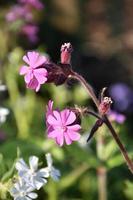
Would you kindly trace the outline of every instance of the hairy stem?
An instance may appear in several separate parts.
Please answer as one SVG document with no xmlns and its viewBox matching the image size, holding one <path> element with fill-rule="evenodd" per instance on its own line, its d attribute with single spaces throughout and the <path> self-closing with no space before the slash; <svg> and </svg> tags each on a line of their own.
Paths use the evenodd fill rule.
<svg viewBox="0 0 133 200">
<path fill-rule="evenodd" d="M 97 107 L 98 109 L 99 105 L 99 102 L 92 88 L 86 81 L 82 76 L 75 72 L 73 72 L 72 77 L 72 78 L 77 79 L 80 83 L 81 81 L 81 83 L 87 90 L 89 95 L 92 99 Z"/>
<path fill-rule="evenodd" d="M 133 173 L 133 164 L 132 159 L 131 161 L 126 150 L 124 146 L 121 142 L 119 137 L 115 131 L 112 125 L 108 119 L 106 115 L 104 117 L 103 115 L 103 120 L 106 125 L 110 131 L 119 148 L 121 152 L 124 157 L 127 164 L 127 165 L 132 173 Z M 70 77 L 75 79 L 79 81 L 86 89 L 90 97 L 91 97 L 97 108 L 99 111 L 99 103 L 100 105 L 99 101 L 96 96 L 92 88 L 86 81 L 82 76 L 77 73 L 72 71 L 72 72 L 70 76 Z M 98 114 L 97 116 L 93 114 L 96 117 L 98 117 Z"/>
</svg>

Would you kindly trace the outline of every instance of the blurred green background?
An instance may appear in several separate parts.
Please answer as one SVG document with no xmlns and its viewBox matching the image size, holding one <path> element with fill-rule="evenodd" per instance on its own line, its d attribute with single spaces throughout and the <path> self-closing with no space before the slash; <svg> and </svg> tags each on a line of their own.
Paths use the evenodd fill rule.
<svg viewBox="0 0 133 200">
<path fill-rule="evenodd" d="M 45 153 L 49 152 L 53 155 L 54 161 L 54 165 L 60 169 L 62 175 L 60 180 L 57 184 L 51 180 L 39 193 L 38 199 L 59 200 L 133 200 L 133 188 L 132 175 L 128 169 L 118 148 L 106 127 L 102 127 L 91 142 L 87 144 L 86 139 L 95 121 L 93 117 L 86 117 L 82 119 L 82 137 L 80 141 L 74 143 L 70 146 L 59 147 L 51 140 L 47 138 L 45 122 L 45 117 L 46 105 L 49 99 L 54 100 L 54 106 L 61 109 L 75 105 L 93 107 L 93 105 L 86 92 L 78 83 L 72 81 L 66 85 L 57 87 L 51 84 L 44 85 L 38 93 L 26 89 L 23 77 L 19 77 L 19 70 L 23 63 L 22 56 L 29 50 L 35 50 L 48 54 L 52 61 L 56 62 L 60 62 L 60 46 L 65 42 L 71 42 L 74 49 L 72 56 L 72 63 L 73 69 L 83 75 L 89 83 L 91 83 L 97 95 L 103 87 L 108 87 L 108 92 L 114 100 L 113 109 L 125 115 L 127 120 L 122 124 L 112 122 L 132 159 L 133 157 L 133 125 L 132 121 L 133 113 L 133 31 L 133 0 L 43 0 L 44 9 L 40 11 L 33 10 L 34 21 L 39 27 L 37 43 L 31 43 L 25 36 L 20 34 L 20 30 L 23 23 L 23 19 L 12 22 L 8 22 L 5 17 L 12 6 L 16 4 L 16 1 L 2 0 L 0 2 L 0 76 L 1 84 L 5 84 L 8 89 L 0 92 L 0 107 L 4 107 L 8 108 L 10 112 L 5 123 L 0 123 L 0 178 L 7 175 L 17 155 L 17 148 L 19 147 L 22 157 L 28 161 L 29 155 L 38 155 L 43 161 Z M 0 199 L 9 200 L 10 196 L 3 196 L 2 192 L 0 187 Z"/>
</svg>

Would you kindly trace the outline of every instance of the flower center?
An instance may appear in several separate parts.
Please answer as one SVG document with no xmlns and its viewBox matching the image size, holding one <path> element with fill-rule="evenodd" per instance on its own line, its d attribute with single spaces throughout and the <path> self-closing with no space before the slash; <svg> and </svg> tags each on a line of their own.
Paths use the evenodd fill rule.
<svg viewBox="0 0 133 200">
<path fill-rule="evenodd" d="M 20 194 L 21 197 L 24 197 L 26 195 L 25 191 L 21 191 Z"/>
<path fill-rule="evenodd" d="M 31 73 L 32 72 L 33 74 L 34 70 L 30 65 L 29 69 Z"/>
<path fill-rule="evenodd" d="M 57 129 L 58 131 L 65 132 L 67 129 L 67 127 L 62 125 L 63 126 L 58 126 Z"/>
</svg>

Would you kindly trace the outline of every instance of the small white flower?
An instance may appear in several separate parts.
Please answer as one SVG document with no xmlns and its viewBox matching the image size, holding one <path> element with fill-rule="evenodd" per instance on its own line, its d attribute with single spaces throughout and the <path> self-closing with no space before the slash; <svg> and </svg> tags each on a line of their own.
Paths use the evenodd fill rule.
<svg viewBox="0 0 133 200">
<path fill-rule="evenodd" d="M 0 108 L 0 124 L 5 122 L 6 120 L 7 115 L 9 114 L 9 110 L 7 108 L 1 107 Z"/>
<path fill-rule="evenodd" d="M 24 180 L 20 179 L 19 179 L 17 183 L 15 183 L 13 188 L 11 188 L 10 193 L 12 197 L 13 195 L 14 199 L 15 200 L 29 200 L 36 199 L 38 195 L 34 192 L 33 193 L 34 188 L 30 187 L 27 184 Z"/>
<path fill-rule="evenodd" d="M 18 171 L 18 173 L 22 180 L 23 179 L 24 179 L 26 183 L 32 187 L 36 188 L 38 190 L 45 184 L 47 183 L 46 177 L 47 179 L 49 176 L 49 172 L 44 168 L 42 168 L 38 170 L 38 157 L 34 156 L 31 156 L 29 159 L 29 167 L 22 158 L 18 160 L 18 162 L 16 164 L 16 168 Z"/>
<path fill-rule="evenodd" d="M 50 153 L 47 153 L 46 156 L 47 163 L 47 167 L 46 168 L 49 173 L 51 177 L 54 181 L 58 181 L 61 175 L 59 170 L 54 167 L 53 165 L 53 161 Z"/>
</svg>

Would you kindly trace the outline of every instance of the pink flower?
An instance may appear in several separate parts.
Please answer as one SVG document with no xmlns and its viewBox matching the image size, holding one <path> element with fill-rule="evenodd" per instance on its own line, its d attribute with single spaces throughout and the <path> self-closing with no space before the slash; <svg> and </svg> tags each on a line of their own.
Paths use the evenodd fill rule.
<svg viewBox="0 0 133 200">
<path fill-rule="evenodd" d="M 110 112 L 108 114 L 109 119 L 112 121 L 114 121 L 120 124 L 123 124 L 124 123 L 126 119 L 125 115 L 122 114 L 112 110 L 110 110 Z"/>
<path fill-rule="evenodd" d="M 9 22 L 13 22 L 19 19 L 22 19 L 27 21 L 31 21 L 33 17 L 32 14 L 26 6 L 22 6 L 18 4 L 15 4 L 17 5 L 11 7 L 10 11 L 8 12 L 6 16 L 6 20 Z"/>
<path fill-rule="evenodd" d="M 80 138 L 80 134 L 78 133 L 81 128 L 82 127 L 78 124 L 74 124 L 75 120 L 76 120 L 76 116 L 74 112 L 69 109 L 65 109 L 62 111 L 57 110 L 53 110 L 53 101 L 50 100 L 47 107 L 46 120 L 47 129 L 48 133 L 48 138 L 50 138 L 55 139 L 56 143 L 60 146 L 63 146 L 65 140 L 65 142 L 68 146 L 69 145 L 74 141 L 78 141 Z"/>
<path fill-rule="evenodd" d="M 31 24 L 26 24 L 28 25 L 24 25 L 22 28 L 21 33 L 22 34 L 27 37 L 27 38 L 31 43 L 35 43 L 38 42 L 38 36 L 37 35 L 39 30 L 38 26 Z"/>
<path fill-rule="evenodd" d="M 47 58 L 44 56 L 39 55 L 39 53 L 32 51 L 34 52 L 28 52 L 27 55 L 23 56 L 23 60 L 30 66 L 22 66 L 20 70 L 20 75 L 24 75 L 24 77 L 27 87 L 28 88 L 36 90 L 36 92 L 39 91 L 41 84 L 44 84 L 47 80 L 47 70 L 43 67 L 47 62 Z"/>
<path fill-rule="evenodd" d="M 44 8 L 44 5 L 38 0 L 18 0 L 18 2 L 23 3 L 27 5 L 29 5 L 39 10 L 40 10 Z"/>
</svg>

